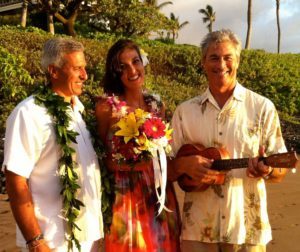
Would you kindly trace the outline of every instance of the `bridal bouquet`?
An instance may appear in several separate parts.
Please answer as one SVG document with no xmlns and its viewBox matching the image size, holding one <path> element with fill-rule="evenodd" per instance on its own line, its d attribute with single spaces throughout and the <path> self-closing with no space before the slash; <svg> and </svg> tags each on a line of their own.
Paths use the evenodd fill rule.
<svg viewBox="0 0 300 252">
<path fill-rule="evenodd" d="M 158 109 L 157 102 L 151 98 L 149 99 L 149 103 L 153 112 L 147 112 L 141 109 L 137 109 L 133 112 L 128 112 L 127 109 L 126 103 L 118 100 L 117 97 L 111 97 L 107 100 L 112 104 L 114 116 L 115 115 L 121 119 L 114 125 L 115 129 L 112 139 L 112 159 L 121 164 L 123 163 L 131 166 L 133 170 L 136 162 L 147 160 L 152 160 L 153 166 L 155 187 L 159 205 L 158 214 L 160 214 L 163 209 L 169 211 L 165 206 L 167 175 L 167 164 L 166 153 L 170 153 L 171 149 L 170 143 L 171 139 L 172 129 L 169 129 L 169 124 L 165 122 L 159 117 L 155 116 Z"/>
<path fill-rule="evenodd" d="M 153 114 L 137 108 L 134 112 L 127 113 L 115 124 L 116 130 L 112 139 L 112 156 L 115 161 L 132 165 L 138 161 L 148 160 L 154 157 L 157 157 L 157 154 L 163 150 L 165 153 L 169 153 L 171 149 L 170 145 L 172 129 L 169 129 L 169 124 L 164 122 L 161 118 L 153 116 Z"/>
</svg>

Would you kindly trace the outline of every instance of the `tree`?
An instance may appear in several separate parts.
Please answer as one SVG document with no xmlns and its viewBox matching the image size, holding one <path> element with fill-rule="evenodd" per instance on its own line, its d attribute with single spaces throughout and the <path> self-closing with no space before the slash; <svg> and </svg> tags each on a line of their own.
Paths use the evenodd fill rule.
<svg viewBox="0 0 300 252">
<path fill-rule="evenodd" d="M 52 15 L 60 22 L 62 23 L 65 29 L 66 34 L 67 34 L 71 36 L 76 36 L 76 31 L 75 33 L 74 25 L 80 11 L 87 11 L 85 10 L 82 4 L 82 0 L 37 0 L 39 4 L 39 7 L 46 12 L 50 20 L 49 19 L 48 25 L 49 23 L 49 28 L 51 28 L 51 16 Z M 87 8 L 91 10 L 91 5 L 84 5 L 89 7 Z"/>
<path fill-rule="evenodd" d="M 23 0 L 22 7 L 21 22 L 21 27 L 25 28 L 26 26 L 27 17 L 28 7 L 28 2 L 27 0 Z"/>
<path fill-rule="evenodd" d="M 159 12 L 159 8 L 171 3 L 170 1 L 158 5 L 156 1 L 150 1 L 148 3 L 138 0 L 88 0 L 84 1 L 80 0 L 27 0 L 30 1 L 38 1 L 40 10 L 47 13 L 48 26 L 48 30 L 54 34 L 53 17 L 64 26 L 66 34 L 73 36 L 77 36 L 74 28 L 75 22 L 80 15 L 81 20 L 98 30 L 108 32 L 116 33 L 125 36 L 131 36 L 135 35 L 140 36 L 148 36 L 152 32 L 156 32 L 160 30 L 170 30 L 172 23 L 165 15 Z"/>
<path fill-rule="evenodd" d="M 160 30 L 170 30 L 172 23 L 166 16 L 159 12 L 156 6 L 136 0 L 125 0 L 121 1 L 115 0 L 101 0 L 94 9 L 93 7 L 93 22 L 94 26 L 100 28 L 98 30 L 107 31 L 129 37 L 132 36 L 148 36 L 152 32 L 156 32 Z"/>
<path fill-rule="evenodd" d="M 280 46 L 281 36 L 280 21 L 279 15 L 280 5 L 280 0 L 276 0 L 276 10 L 277 26 L 278 34 L 277 51 L 278 55 L 280 52 Z"/>
<path fill-rule="evenodd" d="M 199 9 L 199 13 L 203 14 L 204 15 L 203 19 L 203 23 L 209 22 L 207 26 L 207 27 L 210 33 L 211 31 L 212 33 L 212 25 L 214 21 L 215 23 L 216 17 L 216 12 L 214 12 L 212 6 L 208 5 L 207 4 L 206 9 Z"/>
<path fill-rule="evenodd" d="M 48 13 L 47 16 L 47 23 L 49 34 L 50 32 L 53 36 L 55 33 L 54 22 L 54 18 L 52 14 L 50 13 Z"/>
<path fill-rule="evenodd" d="M 180 24 L 179 21 L 179 17 L 175 17 L 175 14 L 171 12 L 170 15 L 170 19 L 173 23 L 173 26 L 171 30 L 172 36 L 172 40 L 174 41 L 178 38 L 178 34 L 179 30 L 180 30 L 190 22 L 186 21 Z"/>
<path fill-rule="evenodd" d="M 71 0 L 65 2 L 65 8 L 61 11 L 59 11 L 59 6 L 56 5 L 55 8 L 56 6 L 54 13 L 55 18 L 62 23 L 64 27 L 67 34 L 74 37 L 76 34 L 74 27 L 75 23 L 76 20 L 81 6 L 82 0 Z"/>
<path fill-rule="evenodd" d="M 47 15 L 47 24 L 49 33 L 53 34 L 54 36 L 55 32 L 54 23 L 54 18 L 52 13 L 48 12 Z M 48 2 L 50 9 L 52 6 L 52 0 L 49 0 Z"/>
<path fill-rule="evenodd" d="M 159 4 L 158 5 L 157 0 L 146 0 L 143 2 L 149 5 L 158 8 L 156 9 L 160 9 L 167 5 L 172 4 L 174 3 L 171 1 L 164 2 Z"/>
<path fill-rule="evenodd" d="M 250 45 L 250 41 L 252 29 L 252 0 L 248 0 L 248 4 L 247 17 L 247 33 L 246 40 L 245 49 L 249 49 Z"/>
</svg>

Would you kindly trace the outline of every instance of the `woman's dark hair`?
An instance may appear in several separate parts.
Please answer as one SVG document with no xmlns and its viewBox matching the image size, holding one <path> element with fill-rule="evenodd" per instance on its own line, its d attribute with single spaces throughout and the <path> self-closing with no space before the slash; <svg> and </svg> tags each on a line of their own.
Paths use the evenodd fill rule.
<svg viewBox="0 0 300 252">
<path fill-rule="evenodd" d="M 122 52 L 126 49 L 135 49 L 138 54 L 140 59 L 142 60 L 139 48 L 137 44 L 131 40 L 127 39 L 119 39 L 109 50 L 106 59 L 105 74 L 103 78 L 102 83 L 104 89 L 104 93 L 111 95 L 113 94 L 120 95 L 124 93 L 124 88 L 123 84 L 121 80 L 122 71 L 120 66 L 119 57 Z"/>
</svg>

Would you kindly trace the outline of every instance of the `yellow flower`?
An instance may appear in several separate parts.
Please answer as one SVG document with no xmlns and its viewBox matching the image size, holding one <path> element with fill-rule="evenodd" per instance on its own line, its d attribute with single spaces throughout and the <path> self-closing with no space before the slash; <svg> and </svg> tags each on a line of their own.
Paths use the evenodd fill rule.
<svg viewBox="0 0 300 252">
<path fill-rule="evenodd" d="M 148 56 L 148 52 L 147 54 L 141 47 L 140 50 L 140 54 L 143 55 Z"/>
<path fill-rule="evenodd" d="M 115 134 L 116 136 L 120 136 L 124 137 L 124 142 L 126 143 L 132 139 L 133 138 L 139 136 L 139 132 L 138 129 L 140 125 L 136 120 L 135 114 L 131 112 L 125 117 L 121 118 L 119 122 L 115 124 L 120 128 Z"/>
<path fill-rule="evenodd" d="M 137 108 L 139 109 L 136 109 L 134 113 L 135 113 L 135 115 L 138 121 L 139 126 L 143 124 L 145 120 L 151 116 L 152 115 L 148 112 L 145 112 L 144 110 Z"/>
<path fill-rule="evenodd" d="M 149 141 L 146 136 L 145 134 L 138 136 L 138 139 L 137 137 L 136 142 L 139 145 L 138 149 L 142 151 L 145 150 L 147 151 L 149 148 Z"/>
<path fill-rule="evenodd" d="M 173 130 L 174 129 L 169 129 L 169 123 L 167 123 L 166 126 L 165 130 L 166 136 L 167 139 L 170 140 L 172 139 L 172 135 L 171 137 Z"/>
</svg>

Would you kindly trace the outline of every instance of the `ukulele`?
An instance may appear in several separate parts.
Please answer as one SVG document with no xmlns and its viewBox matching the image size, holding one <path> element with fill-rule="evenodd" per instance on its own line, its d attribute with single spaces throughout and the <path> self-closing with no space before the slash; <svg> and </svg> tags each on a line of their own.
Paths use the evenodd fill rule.
<svg viewBox="0 0 300 252">
<path fill-rule="evenodd" d="M 233 169 L 246 168 L 248 167 L 249 158 L 229 159 L 229 155 L 225 148 L 213 148 L 215 147 L 206 148 L 200 144 L 184 144 L 179 150 L 176 157 L 188 156 L 195 155 L 200 155 L 206 158 L 214 160 L 212 164 L 211 169 L 219 171 L 225 171 Z M 296 152 L 293 151 L 291 152 L 282 153 L 270 155 L 269 157 L 259 157 L 259 161 L 263 161 L 265 165 L 270 166 L 276 168 L 300 168 L 300 159 Z M 191 179 L 188 175 L 184 174 L 178 178 L 178 183 L 182 190 L 187 192 L 196 191 L 204 191 L 211 185 L 203 183 L 199 185 L 199 183 Z M 217 174 L 216 184 L 223 184 L 225 180 L 225 174 Z"/>
</svg>

